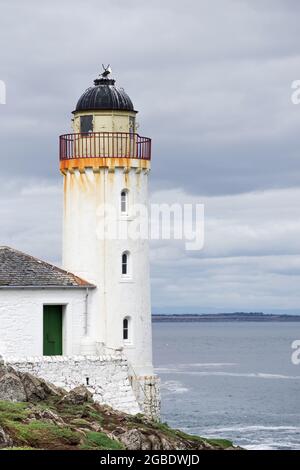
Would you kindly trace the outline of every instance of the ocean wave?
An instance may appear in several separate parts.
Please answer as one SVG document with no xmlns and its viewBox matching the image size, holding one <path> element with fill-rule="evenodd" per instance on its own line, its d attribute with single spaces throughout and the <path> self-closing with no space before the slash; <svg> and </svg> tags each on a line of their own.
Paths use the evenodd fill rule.
<svg viewBox="0 0 300 470">
<path fill-rule="evenodd" d="M 300 426 L 281 425 L 275 426 L 269 425 L 256 425 L 240 426 L 238 425 L 236 426 L 218 427 L 203 429 L 203 432 L 210 434 L 216 433 L 237 432 L 242 433 L 266 431 L 270 432 L 271 431 L 277 432 L 280 431 L 289 431 L 287 432 L 293 431 L 300 434 Z"/>
<path fill-rule="evenodd" d="M 273 441 L 275 442 L 269 444 L 261 443 L 254 444 L 256 443 L 254 443 L 250 445 L 240 445 L 244 448 L 248 450 L 282 450 L 286 449 L 291 450 L 299 450 L 299 443 L 293 443 L 288 441 L 286 442 L 281 442 Z"/>
<path fill-rule="evenodd" d="M 197 367 L 202 368 L 200 367 L 206 368 L 222 367 L 235 366 L 239 364 L 237 363 L 188 363 L 186 364 L 178 364 L 178 367 Z"/>
<path fill-rule="evenodd" d="M 260 444 L 260 443 L 258 444 L 246 445 L 242 446 L 244 449 L 249 450 L 276 450 L 278 449 L 278 445 L 274 443 L 273 445 Z"/>
<path fill-rule="evenodd" d="M 154 368 L 154 371 L 157 373 L 174 373 L 179 372 L 177 367 L 174 366 L 173 368 L 171 367 L 158 367 Z"/>
<path fill-rule="evenodd" d="M 163 389 L 170 393 L 175 394 L 181 394 L 186 393 L 190 390 L 188 388 L 184 386 L 181 382 L 177 381 L 167 381 L 161 383 L 161 389 Z"/>
<path fill-rule="evenodd" d="M 280 450 L 288 449 L 299 450 L 299 442 L 300 426 L 283 425 L 249 425 L 245 426 L 235 425 L 237 426 L 211 427 L 206 428 L 192 427 L 184 427 L 183 430 L 189 434 L 202 435 L 209 439 L 218 438 L 224 438 L 232 440 L 237 445 L 249 450 Z"/>
</svg>

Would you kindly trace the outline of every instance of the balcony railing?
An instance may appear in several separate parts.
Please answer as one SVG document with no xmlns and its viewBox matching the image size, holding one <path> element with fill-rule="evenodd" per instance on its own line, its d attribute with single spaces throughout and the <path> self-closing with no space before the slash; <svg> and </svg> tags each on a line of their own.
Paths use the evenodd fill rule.
<svg viewBox="0 0 300 470">
<path fill-rule="evenodd" d="M 151 139 L 134 133 L 114 132 L 92 132 L 90 133 L 76 133 L 60 135 L 60 160 L 67 160 L 81 158 L 127 158 L 151 160 Z"/>
</svg>

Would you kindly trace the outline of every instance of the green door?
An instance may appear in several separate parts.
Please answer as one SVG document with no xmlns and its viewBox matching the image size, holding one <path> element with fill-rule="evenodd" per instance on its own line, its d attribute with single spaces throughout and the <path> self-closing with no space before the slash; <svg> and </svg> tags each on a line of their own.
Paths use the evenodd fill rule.
<svg viewBox="0 0 300 470">
<path fill-rule="evenodd" d="M 62 355 L 62 306 L 58 305 L 45 305 L 43 313 L 43 355 L 47 356 L 56 355 Z"/>
</svg>

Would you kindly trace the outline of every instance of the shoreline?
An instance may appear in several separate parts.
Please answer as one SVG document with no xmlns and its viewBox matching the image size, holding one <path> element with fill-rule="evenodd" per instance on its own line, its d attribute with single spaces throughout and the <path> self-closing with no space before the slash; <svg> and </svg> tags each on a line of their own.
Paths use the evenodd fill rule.
<svg viewBox="0 0 300 470">
<path fill-rule="evenodd" d="M 168 314 L 152 314 L 152 323 L 165 322 L 210 322 L 214 323 L 221 322 L 257 322 L 261 323 L 272 322 L 300 322 L 300 315 L 292 315 L 256 314 L 176 314 L 172 315 Z"/>
</svg>

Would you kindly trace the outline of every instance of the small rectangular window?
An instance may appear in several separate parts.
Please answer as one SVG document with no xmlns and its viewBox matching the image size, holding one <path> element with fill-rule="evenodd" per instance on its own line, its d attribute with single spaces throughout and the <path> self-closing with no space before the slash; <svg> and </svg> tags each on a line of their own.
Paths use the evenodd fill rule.
<svg viewBox="0 0 300 470">
<path fill-rule="evenodd" d="M 82 133 L 86 133 L 93 132 L 93 115 L 88 115 L 84 116 L 81 116 L 80 119 L 80 132 Z"/>
</svg>

